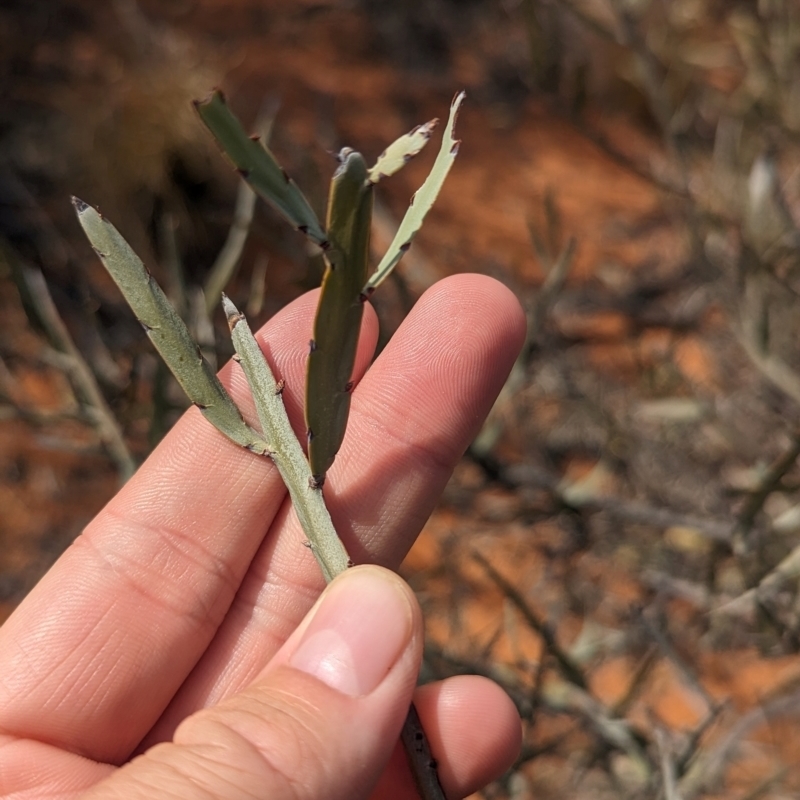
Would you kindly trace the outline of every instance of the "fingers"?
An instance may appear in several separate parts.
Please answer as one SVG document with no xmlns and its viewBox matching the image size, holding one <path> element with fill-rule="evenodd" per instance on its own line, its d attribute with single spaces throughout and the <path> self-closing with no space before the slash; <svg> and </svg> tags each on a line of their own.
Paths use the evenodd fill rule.
<svg viewBox="0 0 800 800">
<path fill-rule="evenodd" d="M 518 301 L 505 286 L 483 275 L 458 275 L 438 282 L 422 297 L 356 389 L 346 441 L 331 471 L 326 496 L 336 528 L 356 563 L 373 562 L 397 568 L 434 508 L 458 460 L 478 432 L 518 356 L 525 334 L 525 318 Z"/>
<path fill-rule="evenodd" d="M 0 741 L 0 791 L 3 795 L 71 797 L 78 793 L 94 800 L 137 797 L 214 798 L 262 797 L 296 799 L 364 798 L 371 795 L 382 800 L 412 800 L 417 797 L 404 754 L 395 744 L 414 689 L 422 646 L 422 622 L 419 608 L 408 586 L 392 572 L 376 567 L 355 567 L 334 581 L 276 656 L 249 687 L 215 707 L 194 714 L 183 722 L 171 743 L 158 745 L 117 771 L 39 741 Z M 520 721 L 508 698 L 488 680 L 464 676 L 417 690 L 414 698 L 438 764 L 443 787 L 449 797 L 463 797 L 501 774 L 513 761 L 519 751 Z"/>
<path fill-rule="evenodd" d="M 403 755 L 395 746 L 413 689 L 422 648 L 422 615 L 408 586 L 393 573 L 376 567 L 357 567 L 340 576 L 325 592 L 312 611 L 254 684 L 216 707 L 192 715 L 178 729 L 173 743 L 157 746 L 98 785 L 84 797 L 94 799 L 151 797 L 155 789 L 161 797 L 204 798 L 266 797 L 291 800 L 367 798 L 371 794 L 384 800 L 410 800 L 416 796 Z M 416 701 L 438 763 L 443 786 L 448 796 L 463 797 L 501 774 L 517 756 L 521 732 L 519 720 L 509 699 L 490 682 L 479 678 L 461 678 L 419 689 Z"/>
<path fill-rule="evenodd" d="M 437 771 L 443 790 L 448 797 L 461 798 L 472 794 L 503 775 L 514 763 L 520 752 L 522 733 L 520 718 L 510 698 L 492 681 L 478 676 L 459 676 L 418 688 L 414 695 L 414 701 L 433 754 L 437 761 Z M 402 746 L 398 743 L 391 757 L 388 768 L 382 775 L 373 793 L 375 800 L 405 800 L 418 797 Z"/>
<path fill-rule="evenodd" d="M 152 742 L 170 737 L 180 719 L 246 686 L 302 618 L 320 588 L 320 577 L 271 465 L 229 444 L 195 412 L 189 412 L 125 489 L 97 519 L 0 631 L 0 731 L 51 743 L 101 761 L 121 763 L 148 730 L 191 671 Z M 351 427 L 325 489 L 335 520 L 356 559 L 396 565 L 426 519 L 455 462 L 476 431 L 503 382 L 522 341 L 524 323 L 518 304 L 505 287 L 480 276 L 457 276 L 428 292 L 355 392 Z M 313 311 L 313 298 L 305 297 L 282 312 L 259 337 L 287 383 L 285 402 L 299 429 L 302 376 Z M 366 316 L 367 335 L 358 362 L 364 370 L 376 329 L 374 317 Z M 245 389 L 243 376 L 224 370 L 238 403 Z"/>
<path fill-rule="evenodd" d="M 186 413 L 134 477 L 85 530 L 0 630 L 0 730 L 21 737 L 46 741 L 100 761 L 118 763 L 125 759 L 158 717 L 207 646 L 224 617 L 250 563 L 285 496 L 285 488 L 272 463 L 230 443 L 194 409 Z M 302 430 L 302 387 L 316 293 L 308 294 L 286 308 L 261 330 L 260 339 L 276 373 L 286 380 L 284 399 L 298 431 Z M 252 402 L 241 370 L 230 363 L 220 374 L 240 408 L 252 414 Z M 358 377 L 367 368 L 378 332 L 374 312 L 367 308 L 356 367 Z"/>
<path fill-rule="evenodd" d="M 347 436 L 325 485 L 325 496 L 335 524 L 355 562 L 376 562 L 393 568 L 399 564 L 431 512 L 457 460 L 473 438 L 507 376 L 524 337 L 524 317 L 514 296 L 498 282 L 477 275 L 462 275 L 440 282 L 422 297 L 355 390 Z M 146 742 L 150 744 L 170 738 L 179 721 L 197 709 L 215 703 L 247 684 L 301 620 L 322 585 L 319 571 L 308 550 L 300 545 L 305 537 L 287 506 L 281 512 L 286 521 L 284 535 L 265 539 L 216 638 Z"/>
<path fill-rule="evenodd" d="M 160 797 L 203 798 L 269 797 L 278 800 L 301 800 L 367 798 L 390 757 L 412 694 L 422 646 L 421 614 L 410 590 L 395 574 L 375 567 L 351 569 L 330 586 L 305 623 L 281 651 L 280 659 L 248 688 L 214 708 L 194 714 L 177 729 L 174 743 L 156 746 L 86 794 L 86 798 L 150 798 L 156 789 Z"/>
<path fill-rule="evenodd" d="M 522 738 L 522 729 L 518 712 L 507 694 L 490 680 L 477 676 L 461 676 L 421 687 L 415 692 L 414 700 L 432 749 L 437 757 L 439 777 L 448 796 L 466 797 L 499 777 L 511 767 L 519 754 Z"/>
</svg>

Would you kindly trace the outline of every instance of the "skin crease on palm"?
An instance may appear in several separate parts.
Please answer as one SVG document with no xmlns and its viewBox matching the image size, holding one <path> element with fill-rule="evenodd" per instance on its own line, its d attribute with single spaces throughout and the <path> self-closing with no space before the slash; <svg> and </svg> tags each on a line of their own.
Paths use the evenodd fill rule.
<svg viewBox="0 0 800 800">
<path fill-rule="evenodd" d="M 231 444 L 193 409 L 186 413 L 128 484 L 110 501 L 0 629 L 0 796 L 74 798 L 115 773 L 126 776 L 152 796 L 159 772 L 174 755 L 170 742 L 178 729 L 184 739 L 199 728 L 182 722 L 200 709 L 240 704 L 249 720 L 256 713 L 246 704 L 254 685 L 269 675 L 286 682 L 277 694 L 285 702 L 300 679 L 306 711 L 339 702 L 343 696 L 291 669 L 281 673 L 284 651 L 272 659 L 302 621 L 325 586 L 274 465 Z M 352 411 L 345 441 L 324 487 L 333 522 L 355 562 L 397 568 L 433 509 L 459 457 L 481 426 L 522 345 L 525 321 L 517 300 L 504 286 L 487 277 L 460 274 L 437 283 L 418 302 L 379 358 L 370 366 L 378 329 L 375 313 L 367 306 L 356 365 Z M 438 761 L 441 780 L 449 797 L 463 797 L 503 772 L 517 755 L 520 723 L 507 697 L 489 681 L 465 676 L 417 689 L 414 698 Z M 256 335 L 277 376 L 286 380 L 283 396 L 297 435 L 303 435 L 302 398 L 305 363 L 316 298 L 314 291 L 286 307 Z M 314 794 L 314 780 L 270 797 L 367 797 L 360 788 L 336 793 L 349 731 L 325 732 L 325 725 L 307 732 L 308 742 L 285 755 L 289 762 L 301 752 L 310 774 L 327 776 Z M 400 746 L 393 746 L 405 710 L 398 708 L 383 737 L 392 736 L 370 785 L 379 782 L 370 796 L 396 800 L 416 797 Z M 395 671 L 406 703 L 413 689 L 421 638 L 417 608 L 412 643 Z M 228 364 L 220 375 L 251 424 L 255 419 L 249 392 L 239 366 Z M 269 758 L 251 738 L 240 749 L 235 748 L 257 773 Z M 117 794 L 97 786 L 92 797 L 140 796 L 123 781 Z M 228 783 L 222 790 L 197 796 L 257 797 Z M 118 772 L 117 767 L 149 749 L 148 756 Z M 212 734 L 225 740 L 231 729 L 220 724 Z"/>
</svg>

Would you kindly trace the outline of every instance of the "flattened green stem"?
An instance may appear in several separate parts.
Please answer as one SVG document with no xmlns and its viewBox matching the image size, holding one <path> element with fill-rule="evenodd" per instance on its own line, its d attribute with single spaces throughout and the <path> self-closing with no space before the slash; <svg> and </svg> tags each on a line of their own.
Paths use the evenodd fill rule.
<svg viewBox="0 0 800 800">
<path fill-rule="evenodd" d="M 460 141 L 453 139 L 454 128 L 460 106 L 466 96 L 463 91 L 456 95 L 451 105 L 449 117 L 439 152 L 430 173 L 421 187 L 412 198 L 411 204 L 387 252 L 362 290 L 362 295 L 367 299 L 388 276 L 406 252 L 438 195 L 458 152 Z"/>
<path fill-rule="evenodd" d="M 393 175 L 403 167 L 425 147 L 438 123 L 438 119 L 434 119 L 426 123 L 418 126 L 391 144 L 379 157 L 376 163 L 369 171 L 369 179 L 371 183 L 376 184 L 383 178 Z"/>
<path fill-rule="evenodd" d="M 97 210 L 77 198 L 72 199 L 80 223 L 90 242 L 166 364 L 173 373 L 188 397 L 214 426 L 234 442 L 258 454 L 265 454 L 269 449 L 261 435 L 246 424 L 233 401 L 203 357 L 185 325 L 145 266 L 112 224 L 102 217 Z"/>
<path fill-rule="evenodd" d="M 361 290 L 367 277 L 372 208 L 372 184 L 369 180 L 366 164 L 361 154 L 346 148 L 340 155 L 341 163 L 332 180 L 329 197 L 327 225 L 332 248 L 326 254 L 327 265 L 315 318 L 311 350 L 307 364 L 306 393 L 306 415 L 309 462 L 317 486 L 321 486 L 343 440 L 349 414 L 352 387 L 351 380 L 363 313 Z"/>
<path fill-rule="evenodd" d="M 203 287 L 206 312 L 210 316 L 223 291 L 237 271 L 253 218 L 257 195 L 245 180 L 239 185 L 233 218 L 225 243 L 216 258 Z M 255 128 L 264 146 L 268 145 L 278 105 L 273 99 L 259 116 Z"/>
<path fill-rule="evenodd" d="M 310 468 L 302 449 L 292 429 L 281 397 L 282 385 L 276 381 L 267 362 L 244 317 L 224 294 L 222 301 L 238 360 L 250 385 L 264 436 L 269 443 L 269 454 L 276 465 L 287 487 L 300 523 L 327 582 L 347 568 L 350 562 L 348 555 L 334 528 L 322 494 L 315 486 Z"/>
<path fill-rule="evenodd" d="M 250 386 L 263 432 L 270 443 L 270 454 L 286 485 L 299 520 L 327 583 L 348 568 L 352 563 L 334 528 L 321 491 L 317 489 L 307 461 L 291 427 L 281 396 L 282 384 L 276 381 L 269 366 L 244 317 L 224 294 L 222 301 L 239 362 Z M 436 766 L 416 708 L 411 704 L 401 735 L 415 783 L 423 800 L 446 800 L 438 778 Z"/>
<path fill-rule="evenodd" d="M 195 106 L 202 120 L 214 136 L 223 151 L 254 191 L 269 203 L 288 221 L 310 239 L 324 249 L 328 246 L 327 236 L 306 198 L 277 162 L 271 152 L 260 142 L 250 137 L 228 107 L 221 91 L 216 91 L 205 101 L 195 101 Z"/>
</svg>

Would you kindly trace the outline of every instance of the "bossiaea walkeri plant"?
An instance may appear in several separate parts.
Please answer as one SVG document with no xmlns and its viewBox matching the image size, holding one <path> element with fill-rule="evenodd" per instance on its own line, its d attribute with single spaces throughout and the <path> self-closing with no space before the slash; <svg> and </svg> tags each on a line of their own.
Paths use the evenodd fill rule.
<svg viewBox="0 0 800 800">
<path fill-rule="evenodd" d="M 370 276 L 369 249 L 374 185 L 398 171 L 427 144 L 438 120 L 422 124 L 390 145 L 370 168 L 362 155 L 351 148 L 342 148 L 330 188 L 324 228 L 306 199 L 261 140 L 249 136 L 229 108 L 221 92 L 215 91 L 207 100 L 195 102 L 198 113 L 225 154 L 253 190 L 323 251 L 326 267 L 314 324 L 307 367 L 305 407 L 308 457 L 293 432 L 282 401 L 282 381 L 276 380 L 244 317 L 226 296 L 221 297 L 236 353 L 253 395 L 261 430 L 250 427 L 208 363 L 184 323 L 148 270 L 112 224 L 96 209 L 76 197 L 72 199 L 83 230 L 155 346 L 189 398 L 213 425 L 239 446 L 272 459 L 285 482 L 297 515 L 327 582 L 352 564 L 336 533 L 323 498 L 323 483 L 343 440 L 349 414 L 354 362 L 365 301 L 391 272 L 407 250 L 437 196 L 457 154 L 459 143 L 454 137 L 454 125 L 465 93 L 455 95 L 441 145 L 430 174 L 415 195 L 386 253 Z M 413 704 L 402 734 L 419 792 L 425 800 L 444 799 L 435 765 Z"/>
</svg>

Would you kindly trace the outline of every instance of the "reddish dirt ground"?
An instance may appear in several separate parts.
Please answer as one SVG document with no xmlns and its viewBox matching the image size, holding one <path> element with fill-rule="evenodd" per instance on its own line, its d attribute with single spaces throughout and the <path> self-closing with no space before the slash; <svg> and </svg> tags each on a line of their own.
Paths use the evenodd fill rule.
<svg viewBox="0 0 800 800">
<path fill-rule="evenodd" d="M 37 83 L 36 108 L 64 114 L 53 157 L 55 180 L 39 201 L 70 245 L 93 291 L 121 307 L 69 218 L 67 196 L 74 191 L 98 204 L 152 256 L 153 245 L 140 213 L 170 191 L 162 187 L 165 152 L 177 150 L 211 187 L 202 200 L 212 223 L 196 224 L 190 210 L 180 217 L 213 249 L 227 223 L 235 183 L 192 115 L 187 102 L 219 83 L 242 118 L 252 121 L 265 95 L 277 94 L 282 102 L 273 141 L 298 183 L 320 196 L 333 162 L 325 152 L 347 143 L 374 157 L 389 140 L 418 122 L 444 114 L 454 90 L 466 88 L 469 97 L 459 121 L 460 157 L 402 272 L 412 294 L 448 273 L 471 270 L 505 279 L 526 303 L 545 276 L 531 244 L 528 223 L 543 226 L 545 197 L 552 192 L 560 215 L 560 245 L 572 234 L 578 243 L 567 295 L 553 307 L 548 329 L 587 373 L 603 374 L 618 394 L 656 400 L 666 384 L 669 396 L 712 398 L 740 367 L 741 355 L 722 362 L 716 338 L 725 323 L 721 310 L 710 304 L 695 329 L 641 324 L 624 305 L 591 301 L 594 293 L 650 281 L 675 281 L 686 264 L 690 247 L 666 197 L 649 181 L 612 159 L 546 97 L 497 88 L 497 66 L 524 54 L 525 40 L 513 11 L 492 13 L 492 25 L 467 27 L 451 40 L 448 67 L 439 71 L 402 63 L 367 14 L 346 3 L 203 0 L 141 4 L 145 14 L 169 26 L 168 43 L 155 56 L 116 56 L 116 43 L 131 37 L 110 8 L 90 11 L 87 25 L 43 40 L 32 51 L 33 77 L 22 77 L 10 95 L 19 102 L 48 69 L 66 72 L 64 88 Z M 755 712 L 800 678 L 800 661 L 733 635 L 727 647 L 712 643 L 704 609 L 681 597 L 660 598 L 656 608 L 676 654 L 640 632 L 641 617 L 654 610 L 654 589 L 642 576 L 655 562 L 707 564 L 711 545 L 676 524 L 656 531 L 644 523 L 585 530 L 539 486 L 521 492 L 489 479 L 473 459 L 464 461 L 403 568 L 427 612 L 432 674 L 460 668 L 490 671 L 517 693 L 522 711 L 546 699 L 526 725 L 526 747 L 543 749 L 489 796 L 542 797 L 635 797 L 638 767 L 630 752 L 604 750 L 577 709 L 585 699 L 569 696 L 538 634 L 473 555 L 478 552 L 521 593 L 586 672 L 593 701 L 610 710 L 616 703 L 634 731 L 664 729 L 679 749 L 717 701 L 726 705 L 703 739 L 704 753 L 715 751 L 742 715 Z M 0 274 L 0 333 L 6 394 L 13 395 L 0 422 L 0 617 L 4 618 L 116 489 L 116 471 L 87 426 L 70 418 L 75 398 L 25 316 L 7 269 Z M 555 379 L 545 358 L 539 384 L 529 375 L 503 413 L 505 431 L 494 452 L 509 464 L 528 460 L 534 442 L 562 431 L 564 444 L 552 444 L 558 475 L 566 482 L 597 481 L 593 491 L 613 493 L 623 480 L 592 441 L 592 424 L 540 383 Z M 731 764 L 702 796 L 734 799 L 775 775 L 763 796 L 788 797 L 800 790 L 800 729 L 792 715 L 754 721 Z M 243 296 L 257 258 L 269 256 L 268 294 L 256 324 L 311 284 L 304 246 L 261 210 L 236 285 Z M 594 111 L 617 140 L 659 159 L 662 147 L 643 119 L 610 102 Z M 148 381 L 116 393 L 114 402 L 135 453 L 147 452 Z M 426 153 L 390 182 L 382 196 L 392 218 L 397 220 L 433 158 Z M 112 348 L 125 373 L 146 348 L 121 329 Z M 380 309 L 390 330 L 397 322 L 403 293 L 390 287 Z M 57 283 L 70 279 L 56 269 L 47 276 Z M 208 269 L 207 252 L 196 269 Z"/>
</svg>

